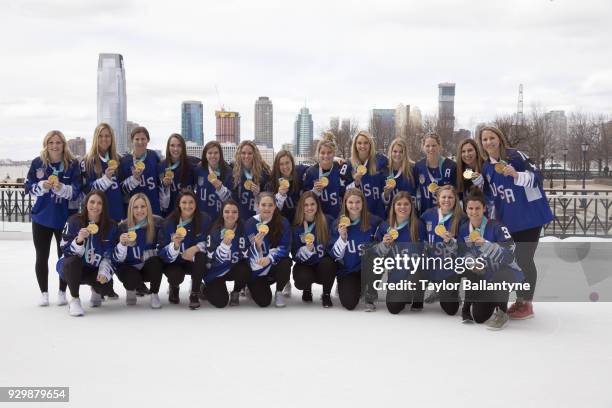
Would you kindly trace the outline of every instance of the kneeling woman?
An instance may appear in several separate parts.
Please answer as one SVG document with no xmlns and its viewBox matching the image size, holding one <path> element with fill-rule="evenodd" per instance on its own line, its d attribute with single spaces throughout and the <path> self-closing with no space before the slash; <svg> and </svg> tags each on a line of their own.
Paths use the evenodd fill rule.
<svg viewBox="0 0 612 408">
<path fill-rule="evenodd" d="M 199 295 L 200 288 L 205 271 L 206 263 L 205 242 L 210 224 L 210 217 L 205 213 L 200 212 L 196 195 L 190 189 L 183 189 L 177 199 L 177 206 L 164 222 L 159 235 L 159 256 L 164 263 L 164 271 L 169 283 L 169 302 L 175 304 L 180 303 L 179 292 L 179 287 L 187 274 L 191 275 L 191 290 L 189 298 L 189 308 L 193 310 L 200 308 Z"/>
<path fill-rule="evenodd" d="M 206 244 L 208 252 L 209 264 L 204 277 L 205 286 L 203 292 L 204 296 L 214 307 L 221 308 L 227 306 L 229 300 L 230 306 L 239 306 L 239 293 L 247 284 L 250 274 L 248 259 L 245 254 L 249 247 L 247 238 L 239 218 L 239 206 L 234 200 L 230 199 L 223 203 L 221 210 L 222 217 L 217 220 L 210 230 Z M 235 281 L 231 294 L 227 291 L 226 281 Z"/>
<path fill-rule="evenodd" d="M 485 212 L 485 198 L 483 193 L 473 186 L 465 201 L 465 206 L 469 221 L 462 224 L 459 230 L 459 239 L 461 243 L 460 253 L 467 258 L 480 259 L 484 261 L 484 265 L 478 265 L 465 276 L 473 282 L 483 281 L 496 283 L 507 282 L 523 282 L 524 274 L 516 262 L 514 255 L 514 242 L 507 227 L 495 220 L 488 219 L 484 216 Z M 485 323 L 489 329 L 496 330 L 502 329 L 509 319 L 507 312 L 507 304 L 510 292 L 506 290 L 495 290 L 489 291 L 478 290 L 474 291 L 466 291 L 466 300 L 463 310 L 464 323 L 473 320 L 479 323 Z"/>
<path fill-rule="evenodd" d="M 295 287 L 303 291 L 301 299 L 305 302 L 313 302 L 311 286 L 314 282 L 323 286 L 322 305 L 327 308 L 333 306 L 331 299 L 331 291 L 335 278 L 337 268 L 334 261 L 326 252 L 330 234 L 329 229 L 333 222 L 332 218 L 324 214 L 315 192 L 308 191 L 303 194 L 298 203 L 296 213 L 295 224 L 292 231 L 292 256 L 295 263 L 293 270 L 293 275 Z"/>
<path fill-rule="evenodd" d="M 424 226 L 416 214 L 416 210 L 413 205 L 413 200 L 410 194 L 404 191 L 396 193 L 391 203 L 388 222 L 382 222 L 378 227 L 375 238 L 379 243 L 376 248 L 378 256 L 393 257 L 398 256 L 402 257 L 406 255 L 410 257 L 415 256 L 420 257 L 423 252 L 423 243 L 427 237 Z M 422 310 L 424 292 L 421 287 L 420 282 L 423 278 L 421 269 L 414 271 L 406 269 L 397 270 L 392 268 L 388 274 L 388 283 L 397 283 L 407 280 L 417 286 L 410 290 L 387 290 L 387 298 L 386 303 L 388 311 L 393 314 L 397 314 L 403 310 L 407 304 L 412 304 L 411 310 L 416 311 Z"/>
<path fill-rule="evenodd" d="M 119 242 L 115 248 L 113 258 L 117 271 L 117 276 L 126 290 L 126 305 L 136 305 L 136 289 L 145 282 L 150 282 L 150 306 L 155 309 L 161 308 L 161 303 L 158 294 L 162 277 L 163 264 L 157 253 L 157 236 L 163 219 L 154 215 L 148 197 L 143 193 L 137 193 L 131 197 L 128 206 L 127 219 L 119 225 Z"/>
<path fill-rule="evenodd" d="M 269 286 L 276 281 L 276 290 L 274 298 L 275 307 L 286 307 L 282 291 L 290 278 L 292 260 L 288 257 L 291 243 L 291 229 L 288 221 L 282 216 L 276 205 L 274 195 L 269 192 L 262 192 L 257 195 L 256 202 L 259 213 L 248 219 L 245 225 L 245 231 L 251 243 L 249 250 L 249 259 L 251 270 L 251 275 L 248 285 L 249 290 L 254 301 L 261 307 L 267 307 L 271 302 L 272 294 Z"/>
<path fill-rule="evenodd" d="M 338 290 L 341 304 L 348 310 L 354 310 L 358 303 L 362 289 L 361 270 L 361 258 L 365 246 L 371 243 L 377 227 L 381 220 L 368 212 L 364 194 L 358 189 L 354 188 L 346 191 L 340 216 L 333 224 L 329 251 L 338 264 L 337 278 Z M 366 299 L 366 311 L 375 311 L 375 306 L 373 300 Z"/>
<path fill-rule="evenodd" d="M 117 226 L 109 217 L 106 197 L 102 191 L 94 190 L 85 197 L 85 210 L 70 217 L 63 231 L 62 244 L 63 257 L 58 261 L 57 268 L 62 279 L 67 282 L 72 298 L 69 303 L 69 315 L 74 316 L 82 316 L 84 312 L 80 300 L 79 291 L 81 283 L 91 286 L 91 294 L 90 303 L 91 307 L 100 307 L 102 300 L 102 296 L 109 295 L 113 292 L 111 283 L 112 271 L 112 253 L 117 240 Z"/>
</svg>

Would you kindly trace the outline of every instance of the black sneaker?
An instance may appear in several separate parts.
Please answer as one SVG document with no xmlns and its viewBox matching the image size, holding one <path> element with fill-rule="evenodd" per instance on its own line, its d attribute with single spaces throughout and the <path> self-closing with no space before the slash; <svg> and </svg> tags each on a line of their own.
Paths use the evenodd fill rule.
<svg viewBox="0 0 612 408">
<path fill-rule="evenodd" d="M 322 306 L 325 308 L 329 308 L 334 306 L 333 305 L 330 294 L 323 294 L 321 298 L 322 302 Z"/>
<path fill-rule="evenodd" d="M 472 323 L 474 322 L 473 318 L 471 314 L 471 303 L 467 302 L 465 302 L 462 308 L 462 322 L 468 324 L 468 323 Z"/>
<path fill-rule="evenodd" d="M 200 287 L 200 289 L 198 295 L 200 300 L 203 301 L 207 301 L 208 299 L 206 293 L 206 287 L 203 283 Z"/>
<path fill-rule="evenodd" d="M 302 301 L 305 302 L 312 302 L 313 300 L 312 291 L 307 289 L 305 290 L 303 290 L 302 297 Z"/>
<path fill-rule="evenodd" d="M 112 300 L 116 300 L 120 297 L 119 296 L 114 290 L 114 288 L 109 295 L 107 295 L 108 298 Z"/>
<path fill-rule="evenodd" d="M 232 306 L 238 306 L 239 304 L 240 293 L 238 292 L 232 291 L 230 294 L 230 298 L 229 305 Z"/>
<path fill-rule="evenodd" d="M 200 303 L 198 293 L 194 292 L 192 292 L 189 297 L 189 307 L 191 310 L 195 310 L 199 308 L 200 307 Z"/>
<path fill-rule="evenodd" d="M 414 312 L 419 312 L 423 311 L 423 306 L 424 308 L 423 302 L 413 302 L 411 306 L 410 310 Z"/>
<path fill-rule="evenodd" d="M 176 287 L 170 286 L 169 291 L 169 297 L 168 299 L 170 303 L 175 304 L 179 304 L 180 300 L 179 295 L 179 288 L 177 285 Z"/>
<path fill-rule="evenodd" d="M 146 295 L 150 295 L 151 293 L 149 289 L 143 281 L 136 289 L 136 294 L 138 297 L 142 297 Z"/>
</svg>

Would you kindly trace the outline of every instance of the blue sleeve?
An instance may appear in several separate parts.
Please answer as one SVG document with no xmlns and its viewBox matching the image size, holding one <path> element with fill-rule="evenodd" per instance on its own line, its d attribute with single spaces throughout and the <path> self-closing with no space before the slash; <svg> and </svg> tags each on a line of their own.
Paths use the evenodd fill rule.
<svg viewBox="0 0 612 408">
<path fill-rule="evenodd" d="M 273 265 L 274 264 L 278 263 L 281 259 L 289 256 L 289 252 L 291 245 L 291 229 L 287 221 L 283 219 L 283 225 L 282 234 L 279 242 L 277 247 L 271 248 L 269 252 L 269 256 L 271 256 Z"/>
<path fill-rule="evenodd" d="M 315 172 L 315 166 L 312 166 L 305 171 L 303 179 L 303 190 L 306 191 L 312 190 L 314 186 L 314 179 L 313 175 Z"/>
<path fill-rule="evenodd" d="M 75 160 L 71 163 L 70 168 L 70 184 L 72 188 L 72 197 L 68 200 L 74 200 L 80 195 L 82 187 L 83 181 L 81 169 L 79 162 Z"/>
<path fill-rule="evenodd" d="M 37 158 L 32 161 L 29 169 L 25 183 L 25 190 L 30 193 L 36 196 L 40 196 L 46 194 L 51 190 L 45 191 L 38 187 L 38 182 L 44 179 L 46 179 L 46 175 L 39 179 L 36 175 L 37 169 L 42 165 L 41 160 Z"/>
<path fill-rule="evenodd" d="M 159 229 L 157 239 L 158 246 L 159 250 L 158 255 L 164 263 L 171 263 L 175 261 L 175 257 L 171 256 L 169 252 L 167 247 L 171 240 L 171 231 L 174 231 L 173 225 L 169 222 L 165 222 Z"/>
<path fill-rule="evenodd" d="M 77 236 L 80 230 L 80 226 L 77 219 L 72 217 L 68 219 L 62 233 L 61 245 L 61 249 L 64 256 L 77 255 L 71 247 L 74 240 Z"/>
</svg>

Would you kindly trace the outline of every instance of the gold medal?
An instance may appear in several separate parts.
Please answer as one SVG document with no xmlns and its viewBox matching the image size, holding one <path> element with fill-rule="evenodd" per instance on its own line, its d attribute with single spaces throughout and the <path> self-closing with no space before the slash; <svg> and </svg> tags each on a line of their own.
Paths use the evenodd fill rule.
<svg viewBox="0 0 612 408">
<path fill-rule="evenodd" d="M 269 227 L 265 224 L 259 224 L 257 227 L 258 232 L 260 233 L 267 234 L 269 231 Z"/>
<path fill-rule="evenodd" d="M 235 233 L 234 230 L 231 229 L 227 229 L 224 233 L 224 240 L 226 239 L 231 240 L 235 237 Z"/>
<path fill-rule="evenodd" d="M 97 225 L 94 223 L 90 224 L 87 227 L 88 232 L 92 235 L 94 235 L 98 233 L 99 229 L 98 225 Z"/>
<path fill-rule="evenodd" d="M 350 218 L 346 216 L 341 216 L 339 220 L 339 226 L 344 226 L 348 227 L 351 223 Z"/>
<path fill-rule="evenodd" d="M 436 182 L 433 182 L 429 184 L 428 187 L 427 186 L 429 192 L 434 193 L 435 193 L 439 186 L 438 185 Z"/>
<path fill-rule="evenodd" d="M 366 174 L 367 172 L 367 168 L 363 165 L 359 165 L 356 170 L 357 174 L 362 176 Z"/>
<path fill-rule="evenodd" d="M 107 164 L 108 164 L 108 168 L 114 170 L 118 168 L 118 162 L 115 160 L 111 160 L 113 159 L 109 160 Z"/>
<path fill-rule="evenodd" d="M 323 176 L 321 177 L 320 177 L 319 181 L 323 188 L 325 188 L 329 183 L 329 179 L 327 177 Z"/>
<path fill-rule="evenodd" d="M 48 182 L 53 186 L 57 185 L 59 182 L 59 180 L 58 176 L 54 175 L 50 175 L 48 178 Z"/>
<path fill-rule="evenodd" d="M 473 230 L 469 235 L 469 239 L 472 241 L 476 241 L 477 239 L 481 237 L 481 235 L 477 230 Z"/>
<path fill-rule="evenodd" d="M 139 170 L 143 171 L 145 168 L 145 163 L 141 161 L 137 161 L 134 165 L 134 167 L 138 170 Z"/>
<path fill-rule="evenodd" d="M 134 231 L 130 231 L 126 234 L 128 235 L 128 239 L 131 243 L 132 242 L 136 241 L 137 237 L 137 233 Z"/>
<path fill-rule="evenodd" d="M 244 183 L 244 188 L 247 190 L 251 190 L 251 189 L 253 182 L 250 180 L 246 180 Z"/>
<path fill-rule="evenodd" d="M 440 224 L 435 227 L 434 232 L 437 234 L 435 235 L 441 236 L 447 232 L 447 231 L 444 225 L 442 224 Z"/>
<path fill-rule="evenodd" d="M 503 174 L 504 171 L 506 167 L 506 165 L 500 162 L 499 162 L 495 164 L 494 168 L 497 173 L 502 174 Z"/>
<path fill-rule="evenodd" d="M 387 233 L 389 234 L 392 240 L 396 240 L 399 236 L 399 233 L 397 229 L 393 228 L 389 228 Z"/>
<path fill-rule="evenodd" d="M 279 181 L 279 188 L 289 188 L 290 186 L 289 180 L 285 179 L 286 178 L 281 178 Z"/>
<path fill-rule="evenodd" d="M 304 241 L 306 244 L 310 244 L 314 243 L 315 238 L 314 234 L 310 233 L 308 233 L 304 235 Z"/>
<path fill-rule="evenodd" d="M 217 178 L 217 177 L 216 173 L 212 172 L 208 174 L 207 178 L 209 182 L 212 182 L 216 180 Z"/>
<path fill-rule="evenodd" d="M 463 178 L 469 180 L 471 180 L 474 174 L 473 170 L 470 169 L 466 169 L 463 173 Z"/>
<path fill-rule="evenodd" d="M 187 230 L 183 227 L 178 227 L 176 230 L 176 235 L 178 235 L 184 237 L 187 235 Z"/>
<path fill-rule="evenodd" d="M 174 172 L 171 170 L 166 170 L 165 173 L 165 178 L 168 178 L 173 179 L 174 177 Z"/>
<path fill-rule="evenodd" d="M 395 179 L 393 178 L 390 178 L 386 179 L 386 186 L 391 189 L 395 188 L 397 184 Z"/>
</svg>

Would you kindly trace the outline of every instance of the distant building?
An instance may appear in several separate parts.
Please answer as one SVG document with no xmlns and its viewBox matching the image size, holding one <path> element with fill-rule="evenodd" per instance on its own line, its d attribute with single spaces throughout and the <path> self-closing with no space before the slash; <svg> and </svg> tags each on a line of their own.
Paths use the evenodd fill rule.
<svg viewBox="0 0 612 408">
<path fill-rule="evenodd" d="M 545 119 L 550 136 L 551 148 L 556 149 L 558 146 L 559 150 L 568 145 L 568 129 L 567 118 L 563 110 L 553 110 L 545 114 Z"/>
<path fill-rule="evenodd" d="M 229 143 L 240 144 L 240 116 L 238 112 L 230 112 L 223 109 L 215 112 L 216 122 L 216 140 L 222 143 Z"/>
<path fill-rule="evenodd" d="M 375 141 L 377 151 L 381 152 L 386 154 L 391 141 L 396 137 L 396 109 L 372 109 L 370 117 L 370 132 Z"/>
<path fill-rule="evenodd" d="M 420 128 L 422 125 L 422 115 L 420 109 L 416 106 L 415 106 L 411 109 L 409 117 L 409 123 L 410 125 L 415 127 L 416 128 Z"/>
<path fill-rule="evenodd" d="M 86 155 L 86 139 L 79 137 L 76 138 L 67 140 L 68 147 L 71 153 L 75 156 L 81 159 Z"/>
<path fill-rule="evenodd" d="M 313 142 L 313 123 L 312 116 L 307 107 L 303 107 L 298 115 L 294 124 L 294 137 L 295 155 L 309 156 L 311 151 Z"/>
<path fill-rule="evenodd" d="M 286 150 L 292 153 L 292 154 L 296 154 L 293 152 L 295 152 L 294 148 L 295 148 L 293 143 L 285 143 L 281 145 L 281 150 Z"/>
<path fill-rule="evenodd" d="M 439 91 L 438 120 L 438 127 L 445 130 L 446 135 L 440 135 L 442 136 L 451 135 L 454 128 L 455 117 L 454 114 L 455 88 L 455 83 L 441 83 L 438 85 Z"/>
<path fill-rule="evenodd" d="M 203 141 L 204 137 L 203 132 L 203 105 L 201 101 L 183 101 L 181 107 L 181 111 L 182 135 L 185 141 L 190 141 L 203 146 Z"/>
<path fill-rule="evenodd" d="M 269 166 L 273 166 L 274 158 L 274 151 L 273 149 L 266 146 L 260 145 L 258 145 L 258 148 L 262 157 L 263 161 L 265 161 Z"/>
<path fill-rule="evenodd" d="M 408 129 L 410 117 L 410 105 L 404 105 L 400 103 L 396 109 L 395 114 L 395 137 L 406 137 L 408 133 Z"/>
<path fill-rule="evenodd" d="M 230 163 L 234 161 L 237 149 L 237 144 L 233 143 L 226 143 L 220 142 L 224 158 L 227 163 Z"/>
<path fill-rule="evenodd" d="M 127 114 L 126 82 L 123 58 L 120 54 L 111 54 L 101 53 L 99 57 L 97 75 L 97 123 L 107 122 L 113 129 L 115 134 L 118 153 L 123 154 L 128 152 L 128 136 L 126 126 Z"/>
<path fill-rule="evenodd" d="M 132 152 L 132 145 L 130 136 L 133 129 L 140 126 L 138 123 L 134 122 L 128 120 L 126 123 L 127 135 L 127 142 L 128 152 Z"/>
<path fill-rule="evenodd" d="M 202 144 L 197 144 L 193 142 L 189 141 L 186 141 L 186 152 L 188 156 L 190 156 L 195 157 L 199 159 L 201 158 L 204 147 Z"/>
<path fill-rule="evenodd" d="M 263 145 L 273 149 L 273 107 L 272 102 L 266 95 L 258 98 L 255 104 L 255 128 L 255 137 L 254 142 L 259 145 Z"/>
</svg>

